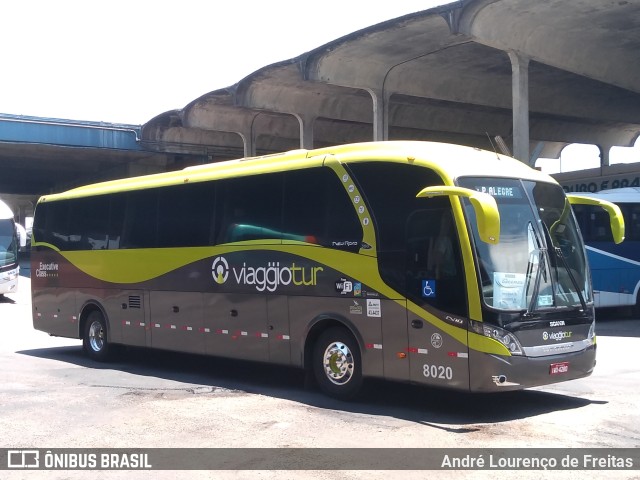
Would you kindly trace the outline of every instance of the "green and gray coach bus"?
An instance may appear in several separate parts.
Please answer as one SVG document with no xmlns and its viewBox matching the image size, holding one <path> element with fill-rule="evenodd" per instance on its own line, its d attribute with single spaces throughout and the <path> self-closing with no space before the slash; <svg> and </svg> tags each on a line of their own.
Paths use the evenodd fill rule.
<svg viewBox="0 0 640 480">
<path fill-rule="evenodd" d="M 32 272 L 33 326 L 52 335 L 81 339 L 88 356 L 104 361 L 118 344 L 267 362 L 309 369 L 325 394 L 345 399 L 357 394 L 366 376 L 469 391 L 505 391 L 589 376 L 595 365 L 596 344 L 593 298 L 585 250 L 570 203 L 596 203 L 609 211 L 614 238 L 621 242 L 625 225 L 615 204 L 566 194 L 554 179 L 512 158 L 473 148 L 439 143 L 398 141 L 354 144 L 215 163 L 177 171 L 99 183 L 40 198 L 33 226 Z"/>
</svg>

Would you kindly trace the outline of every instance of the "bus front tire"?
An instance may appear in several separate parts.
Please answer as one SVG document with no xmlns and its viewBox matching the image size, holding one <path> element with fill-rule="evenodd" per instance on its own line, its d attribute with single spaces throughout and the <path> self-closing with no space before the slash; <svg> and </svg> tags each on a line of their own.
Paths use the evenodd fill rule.
<svg viewBox="0 0 640 480">
<path fill-rule="evenodd" d="M 363 381 L 361 359 L 359 348 L 352 334 L 343 327 L 333 327 L 323 332 L 315 343 L 313 357 L 313 371 L 319 387 L 327 395 L 340 400 L 349 400 L 354 398 L 361 389 Z"/>
<path fill-rule="evenodd" d="M 105 319 L 101 312 L 97 311 L 93 311 L 88 315 L 84 330 L 83 341 L 83 347 L 88 356 L 92 359 L 98 361 L 105 361 L 109 358 L 111 347 L 108 341 L 107 327 Z"/>
</svg>

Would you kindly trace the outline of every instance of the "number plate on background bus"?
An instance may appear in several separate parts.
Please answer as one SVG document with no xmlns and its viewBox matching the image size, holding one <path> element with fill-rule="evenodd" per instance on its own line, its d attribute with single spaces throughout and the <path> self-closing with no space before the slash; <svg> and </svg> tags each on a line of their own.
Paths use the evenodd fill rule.
<svg viewBox="0 0 640 480">
<path fill-rule="evenodd" d="M 569 362 L 562 362 L 558 363 L 550 364 L 549 374 L 552 375 L 563 374 L 568 372 L 569 366 Z"/>
</svg>

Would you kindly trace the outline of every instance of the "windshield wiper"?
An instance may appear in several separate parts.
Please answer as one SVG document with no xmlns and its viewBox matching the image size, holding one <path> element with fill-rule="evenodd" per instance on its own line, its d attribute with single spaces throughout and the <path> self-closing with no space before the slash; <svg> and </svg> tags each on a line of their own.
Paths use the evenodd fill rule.
<svg viewBox="0 0 640 480">
<path fill-rule="evenodd" d="M 525 291 L 525 299 L 528 295 L 531 276 L 534 268 L 534 263 L 532 260 L 532 256 L 537 255 L 537 269 L 534 282 L 533 289 L 531 293 L 531 299 L 523 316 L 529 316 L 533 315 L 538 297 L 540 288 L 541 280 L 543 276 L 546 283 L 547 279 L 546 272 L 547 252 L 547 248 L 542 246 L 541 240 L 535 230 L 531 221 L 529 221 L 527 229 L 529 239 L 533 238 L 535 245 L 535 249 L 530 253 L 529 258 L 526 275 L 527 283 L 527 287 Z"/>
<path fill-rule="evenodd" d="M 582 309 L 585 313 L 587 310 L 586 302 L 585 300 L 580 287 L 567 262 L 561 247 L 555 246 L 551 237 L 551 234 L 547 226 L 544 222 L 541 222 L 543 226 L 544 231 L 550 244 L 555 252 L 556 257 L 560 259 L 561 263 L 567 274 L 575 290 L 577 296 L 580 301 Z M 556 289 L 554 284 L 552 290 L 555 296 Z M 553 284 L 553 278 L 552 281 Z"/>
</svg>

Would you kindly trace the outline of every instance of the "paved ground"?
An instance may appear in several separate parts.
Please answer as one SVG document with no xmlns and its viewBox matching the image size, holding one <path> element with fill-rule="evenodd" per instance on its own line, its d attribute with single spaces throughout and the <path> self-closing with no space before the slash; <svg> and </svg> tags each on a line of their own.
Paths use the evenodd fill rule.
<svg viewBox="0 0 640 480">
<path fill-rule="evenodd" d="M 213 447 L 290 447 L 355 448 L 397 448 L 400 459 L 413 447 L 498 448 L 640 447 L 640 319 L 611 317 L 611 312 L 599 312 L 598 335 L 598 367 L 590 378 L 527 391 L 489 395 L 468 395 L 380 382 L 369 382 L 365 399 L 347 404 L 327 398 L 315 390 L 305 389 L 302 375 L 298 371 L 249 363 L 143 350 L 125 351 L 115 363 L 97 364 L 86 359 L 77 340 L 54 338 L 32 329 L 28 271 L 24 269 L 19 292 L 0 302 L 0 448 Z M 405 479 L 440 478 L 572 478 L 575 474 L 539 471 L 499 472 L 473 471 L 460 472 L 331 470 L 348 465 L 327 465 L 328 471 L 227 471 L 81 472 L 65 471 L 0 471 L 0 480 L 26 479 L 233 478 Z M 598 471 L 584 472 L 597 478 L 640 478 L 640 470 L 633 472 Z"/>
</svg>

